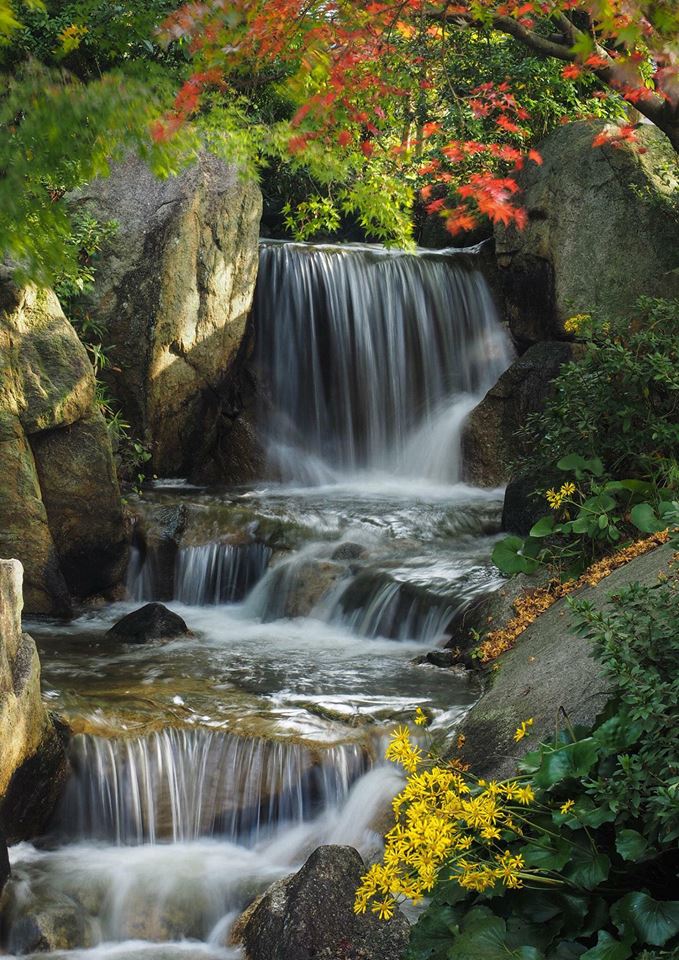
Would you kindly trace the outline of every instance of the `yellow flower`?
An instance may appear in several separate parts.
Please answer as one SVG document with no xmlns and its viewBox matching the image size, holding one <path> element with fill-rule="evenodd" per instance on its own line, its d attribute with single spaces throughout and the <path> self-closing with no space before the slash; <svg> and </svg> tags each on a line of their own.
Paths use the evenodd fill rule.
<svg viewBox="0 0 679 960">
<path fill-rule="evenodd" d="M 565 332 L 575 334 L 580 330 L 584 323 L 591 319 L 591 314 L 577 314 L 567 319 L 564 323 L 564 328 Z"/>
<path fill-rule="evenodd" d="M 575 804 L 574 800 L 569 799 L 561 806 L 560 811 L 561 814 L 566 814 L 573 808 Z"/>
<path fill-rule="evenodd" d="M 519 803 L 523 805 L 527 805 L 535 799 L 535 795 L 530 785 L 526 785 L 518 790 L 517 796 Z"/>
<path fill-rule="evenodd" d="M 375 902 L 372 907 L 372 912 L 378 914 L 380 920 L 389 920 L 394 914 L 394 905 L 395 901 L 391 897 L 387 897 L 382 900 Z"/>
<path fill-rule="evenodd" d="M 561 486 L 560 492 L 564 497 L 569 496 L 575 493 L 576 487 L 573 482 L 566 482 Z"/>
<path fill-rule="evenodd" d="M 545 497 L 551 509 L 556 510 L 560 508 L 563 498 L 560 492 L 550 488 L 545 492 Z"/>
<path fill-rule="evenodd" d="M 424 712 L 419 706 L 416 711 L 414 721 L 416 725 L 421 726 L 428 724 L 429 720 L 428 716 Z"/>
<path fill-rule="evenodd" d="M 518 742 L 528 735 L 528 728 L 533 725 L 534 721 L 533 717 L 528 719 L 529 720 L 522 721 L 519 727 L 515 731 L 513 739 Z"/>
</svg>

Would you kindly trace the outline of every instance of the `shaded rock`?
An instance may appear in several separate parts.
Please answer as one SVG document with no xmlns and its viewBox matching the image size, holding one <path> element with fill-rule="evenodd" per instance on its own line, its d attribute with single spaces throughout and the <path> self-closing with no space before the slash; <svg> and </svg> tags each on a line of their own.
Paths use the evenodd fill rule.
<svg viewBox="0 0 679 960">
<path fill-rule="evenodd" d="M 414 659 L 413 663 L 420 665 L 427 664 L 441 668 L 449 668 L 453 666 L 457 660 L 453 650 L 444 648 L 430 651 Z"/>
<path fill-rule="evenodd" d="M 638 126 L 637 139 L 647 152 L 640 154 L 634 143 L 592 148 L 593 138 L 606 127 L 603 121 L 571 123 L 556 130 L 538 147 L 544 165 L 529 164 L 519 177 L 529 218 L 526 229 L 496 227 L 496 257 L 503 276 L 507 312 L 512 332 L 521 345 L 564 336 L 564 320 L 597 307 L 624 312 L 641 294 L 670 297 L 679 294 L 679 221 L 670 199 L 677 186 L 676 155 L 664 134 L 651 123 Z"/>
<path fill-rule="evenodd" d="M 175 565 L 180 542 L 187 526 L 187 510 L 183 503 L 168 506 L 143 500 L 139 505 L 139 512 L 132 513 L 133 530 L 131 540 L 132 546 L 137 552 L 137 571 L 132 561 L 128 570 L 128 579 L 130 573 L 134 576 L 144 564 L 147 572 L 151 592 L 146 594 L 161 600 L 171 600 L 174 596 Z"/>
<path fill-rule="evenodd" d="M 0 442 L 0 460 L 3 466 L 0 476 L 0 556 L 19 558 L 25 566 L 25 598 L 27 611 L 34 613 L 50 613 L 57 616 L 67 616 L 71 611 L 71 602 L 67 586 L 61 569 L 49 526 L 47 514 L 42 498 L 35 461 L 27 438 L 16 420 L 16 431 L 14 437 Z"/>
<path fill-rule="evenodd" d="M 409 937 L 409 923 L 399 912 L 390 921 L 381 921 L 373 914 L 355 915 L 353 910 L 354 896 L 366 867 L 360 855 L 354 848 L 343 846 L 325 846 L 315 850 L 298 873 L 271 886 L 253 911 L 242 932 L 242 938 L 247 960 L 374 960 L 401 960 L 405 953 Z"/>
<path fill-rule="evenodd" d="M 536 494 L 537 477 L 533 476 L 516 476 L 511 479 L 507 485 L 504 499 L 502 519 L 502 530 L 522 536 L 527 536 L 534 524 L 550 510 L 543 496 Z"/>
<path fill-rule="evenodd" d="M 53 291 L 15 285 L 8 265 L 0 265 L 0 457 L 4 466 L 0 474 L 0 556 L 19 559 L 24 564 L 26 610 L 32 613 L 68 615 L 71 609 L 70 594 L 81 597 L 113 588 L 121 576 L 125 557 L 121 507 L 110 442 L 95 401 L 95 378 L 86 350 L 64 315 Z"/>
<path fill-rule="evenodd" d="M 78 597 L 85 597 L 104 592 L 120 581 L 124 573 L 127 555 L 127 539 L 123 525 L 122 508 L 106 424 L 100 413 L 94 413 L 63 429 L 42 432 L 33 438 L 31 443 L 41 490 L 61 571 L 71 592 Z"/>
<path fill-rule="evenodd" d="M 21 633 L 22 588 L 22 567 L 17 560 L 0 560 L 0 833 L 11 843 L 41 834 L 51 816 L 68 774 L 63 732 L 55 726 L 41 699 L 39 658 L 32 637 Z"/>
<path fill-rule="evenodd" d="M 542 578 L 538 573 L 530 577 L 520 574 L 506 581 L 496 590 L 480 595 L 457 613 L 449 628 L 449 638 L 445 646 L 454 654 L 454 662 L 478 668 L 478 663 L 471 658 L 471 651 L 477 642 L 476 638 L 503 626 L 514 616 L 514 601 L 527 590 L 533 590 L 542 585 Z"/>
<path fill-rule="evenodd" d="M 587 639 L 576 634 L 572 628 L 572 617 L 566 599 L 560 599 L 530 625 L 517 640 L 515 646 L 500 658 L 492 683 L 459 728 L 466 738 L 464 756 L 476 775 L 492 779 L 502 779 L 514 774 L 517 760 L 541 740 L 550 740 L 566 723 L 590 725 L 607 702 L 610 687 Z M 648 552 L 614 571 L 596 586 L 582 589 L 577 596 L 590 602 L 597 608 L 603 608 L 610 597 L 632 582 L 653 583 L 668 570 L 674 551 L 669 545 Z M 512 737 L 520 721 L 530 717 L 535 718 L 530 737 L 517 744 Z"/>
<path fill-rule="evenodd" d="M 10 865 L 6 841 L 1 832 L 0 833 L 0 896 L 11 874 L 11 870 Z"/>
<path fill-rule="evenodd" d="M 463 479 L 472 484 L 485 487 L 500 486 L 509 479 L 512 464 L 525 452 L 519 437 L 519 431 L 529 414 L 541 411 L 550 393 L 550 385 L 564 363 L 575 358 L 582 348 L 577 345 L 561 342 L 545 342 L 534 345 L 513 363 L 470 414 L 464 426 L 462 436 Z"/>
<path fill-rule="evenodd" d="M 152 446 L 152 470 L 164 476 L 188 476 L 211 459 L 220 440 L 218 424 L 228 432 L 239 412 L 238 390 L 234 390 L 235 368 L 246 327 L 258 264 L 258 229 L 262 199 L 256 184 L 241 177 L 235 168 L 204 152 L 196 162 L 175 177 L 158 180 L 142 160 L 134 157 L 112 165 L 110 177 L 93 181 L 73 201 L 84 206 L 100 220 L 116 219 L 120 228 L 101 252 L 95 291 L 89 298 L 88 309 L 106 328 L 113 362 L 106 375 L 136 436 Z"/>
<path fill-rule="evenodd" d="M 47 905 L 33 912 L 27 913 L 12 925 L 8 944 L 10 953 L 18 955 L 53 952 L 57 950 L 69 950 L 77 948 L 88 948 L 94 946 L 94 940 L 91 922 L 82 909 L 69 899 L 64 897 L 61 902 Z"/>
<path fill-rule="evenodd" d="M 122 642 L 139 644 L 157 640 L 167 640 L 192 634 L 182 618 L 168 609 L 162 603 L 150 603 L 124 617 L 108 630 L 106 636 L 117 639 Z"/>
</svg>

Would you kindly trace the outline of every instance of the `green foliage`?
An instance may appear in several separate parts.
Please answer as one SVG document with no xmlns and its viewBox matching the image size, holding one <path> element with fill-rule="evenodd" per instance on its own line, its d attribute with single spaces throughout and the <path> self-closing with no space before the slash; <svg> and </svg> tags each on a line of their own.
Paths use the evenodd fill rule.
<svg viewBox="0 0 679 960">
<path fill-rule="evenodd" d="M 587 460 L 577 453 L 558 460 L 557 469 L 573 476 L 574 480 L 563 483 L 559 489 L 549 489 L 546 495 L 553 512 L 539 519 L 532 527 L 527 538 L 513 536 L 504 538 L 496 544 L 492 556 L 493 561 L 500 570 L 509 575 L 519 572 L 532 573 L 541 563 L 550 566 L 566 580 L 580 576 L 592 562 L 612 551 L 631 537 L 679 528 L 679 502 L 673 489 L 659 488 L 654 483 L 634 479 L 611 480 L 603 475 L 603 462 L 598 458 Z"/>
<path fill-rule="evenodd" d="M 640 298 L 630 316 L 615 321 L 603 316 L 594 318 L 593 326 L 587 332 L 590 339 L 581 358 L 564 366 L 553 384 L 553 395 L 543 411 L 529 417 L 522 438 L 527 449 L 533 451 L 518 466 L 550 480 L 555 475 L 554 466 L 563 457 L 577 450 L 587 458 L 600 458 L 607 474 L 614 478 L 636 478 L 661 482 L 675 477 L 679 455 L 679 300 Z"/>
<path fill-rule="evenodd" d="M 629 957 L 661 958 L 675 956 L 679 945 L 679 902 L 667 898 L 676 887 L 679 828 L 679 759 L 676 752 L 676 725 L 679 718 L 679 679 L 675 670 L 679 652 L 679 581 L 674 576 L 650 588 L 632 584 L 601 613 L 585 601 L 572 601 L 577 630 L 590 638 L 614 689 L 614 696 L 592 730 L 566 729 L 554 741 L 528 753 L 518 768 L 532 780 L 539 815 L 525 818 L 522 838 L 505 837 L 508 850 L 542 872 L 542 884 L 529 879 L 521 890 L 495 888 L 482 893 L 467 893 L 448 880 L 445 867 L 440 871 L 430 904 L 414 928 L 407 960 L 441 960 L 512 957 L 530 960 L 625 960 Z"/>
<path fill-rule="evenodd" d="M 527 538 L 508 537 L 496 544 L 493 561 L 505 574 L 531 573 L 541 564 L 551 565 L 565 580 L 580 575 L 590 563 L 641 534 L 653 534 L 679 525 L 679 301 L 640 299 L 631 320 L 614 322 L 583 316 L 573 319 L 572 328 L 589 338 L 583 357 L 564 366 L 553 384 L 553 395 L 541 412 L 531 416 L 523 432 L 524 447 L 531 452 L 516 466 L 520 473 L 533 473 L 556 485 L 544 494 L 553 512 L 535 522 Z"/>
<path fill-rule="evenodd" d="M 159 176 L 169 175 L 191 156 L 198 143 L 187 131 L 168 144 L 151 144 L 148 131 L 150 122 L 168 105 L 172 89 L 160 73 L 151 71 L 143 82 L 117 70 L 87 84 L 33 61 L 10 79 L 0 100 L 0 229 L 1 253 L 9 256 L 20 265 L 20 275 L 29 275 L 38 282 L 49 283 L 56 277 L 78 274 L 78 256 L 71 240 L 73 233 L 69 209 L 61 199 L 97 176 L 107 176 L 110 163 L 134 148 L 142 153 Z"/>
</svg>

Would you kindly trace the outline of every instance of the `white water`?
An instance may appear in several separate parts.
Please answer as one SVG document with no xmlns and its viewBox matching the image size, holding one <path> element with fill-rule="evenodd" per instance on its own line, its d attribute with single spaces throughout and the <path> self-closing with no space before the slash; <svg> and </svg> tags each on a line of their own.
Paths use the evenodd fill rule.
<svg viewBox="0 0 679 960">
<path fill-rule="evenodd" d="M 128 575 L 129 601 L 88 613 L 72 624 L 31 624 L 41 650 L 46 697 L 83 733 L 72 742 L 74 773 L 45 850 L 24 843 L 11 850 L 14 874 L 2 918 L 6 949 L 19 950 L 29 920 L 45 910 L 71 911 L 79 920 L 68 955 L 76 960 L 191 960 L 240 956 L 228 943 L 228 929 L 242 907 L 273 880 L 292 871 L 321 843 L 350 843 L 369 856 L 378 852 L 385 811 L 403 781 L 398 769 L 380 763 L 386 731 L 426 705 L 438 733 L 446 736 L 478 695 L 474 687 L 447 671 L 412 665 L 413 655 L 444 640 L 457 611 L 497 582 L 488 561 L 500 503 L 497 491 L 477 491 L 460 484 L 459 440 L 465 415 L 509 361 L 509 348 L 484 280 L 471 256 L 394 254 L 379 250 L 264 244 L 257 300 L 257 355 L 260 375 L 273 401 L 264 424 L 273 468 L 287 486 L 267 480 L 257 490 L 211 491 L 161 484 L 148 502 L 187 510 L 189 539 L 180 543 L 171 566 L 141 539 L 135 545 Z M 194 635 L 165 644 L 124 647 L 104 635 L 112 623 L 144 601 L 158 599 L 161 581 Z M 203 543 L 195 530 L 214 531 Z"/>
</svg>

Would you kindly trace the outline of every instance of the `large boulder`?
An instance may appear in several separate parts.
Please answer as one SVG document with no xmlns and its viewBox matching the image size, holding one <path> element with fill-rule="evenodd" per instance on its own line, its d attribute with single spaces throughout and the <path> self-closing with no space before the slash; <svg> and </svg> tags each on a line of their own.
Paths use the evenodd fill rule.
<svg viewBox="0 0 679 960">
<path fill-rule="evenodd" d="M 460 729 L 465 738 L 464 759 L 469 762 L 475 775 L 498 780 L 514 775 L 517 761 L 538 743 L 551 741 L 558 730 L 570 725 L 591 725 L 610 696 L 610 682 L 603 674 L 590 642 L 574 630 L 567 597 L 558 600 L 525 629 L 514 645 L 498 662 L 499 667 L 486 691 L 464 720 Z M 649 585 L 670 574 L 674 549 L 667 545 L 647 552 L 611 573 L 595 586 L 582 588 L 575 596 L 593 603 L 595 608 L 603 609 L 611 597 L 634 581 Z M 530 737 L 517 744 L 513 735 L 521 721 L 533 717 Z M 517 595 L 510 580 L 506 591 L 508 596 Z M 498 617 L 489 627 L 496 629 L 502 625 Z"/>
<path fill-rule="evenodd" d="M 153 602 L 146 605 L 124 617 L 107 631 L 107 636 L 124 643 L 141 644 L 153 641 L 174 639 L 192 634 L 182 618 L 160 603 Z"/>
<path fill-rule="evenodd" d="M 251 912 L 241 931 L 247 960 L 370 960 L 401 960 L 405 953 L 409 938 L 409 923 L 399 912 L 389 921 L 379 920 L 374 914 L 356 915 L 353 908 L 355 894 L 366 868 L 361 856 L 354 848 L 345 846 L 324 846 L 315 850 L 297 874 L 273 884 Z"/>
<path fill-rule="evenodd" d="M 519 431 L 526 421 L 527 416 L 542 409 L 550 393 L 550 386 L 563 364 L 575 358 L 582 347 L 564 342 L 553 341 L 535 344 L 513 363 L 470 414 L 464 426 L 462 437 L 463 479 L 476 486 L 495 487 L 506 483 L 510 476 L 513 464 L 526 451 L 520 440 Z"/>
<path fill-rule="evenodd" d="M 514 337 L 523 344 L 564 336 L 564 320 L 597 307 L 622 311 L 642 295 L 679 296 L 679 218 L 671 196 L 679 189 L 676 155 L 664 134 L 650 123 L 639 126 L 636 133 L 641 151 L 627 141 L 618 146 L 592 147 L 593 138 L 605 128 L 603 121 L 570 123 L 554 132 L 538 147 L 544 165 L 528 164 L 520 179 L 529 220 L 526 229 L 496 228 L 496 254 L 502 274 L 509 320 Z"/>
<path fill-rule="evenodd" d="M 161 475 L 185 476 L 196 472 L 215 452 L 238 419 L 237 359 L 244 337 L 258 265 L 258 232 L 262 198 L 256 184 L 216 157 L 204 152 L 195 163 L 175 177 L 159 180 L 142 160 L 132 157 L 112 166 L 109 178 L 95 180 L 74 199 L 102 221 L 115 220 L 119 227 L 101 253 L 95 290 L 88 303 L 88 310 L 104 325 L 113 363 L 107 372 L 112 389 L 136 435 L 152 447 L 152 470 Z"/>
<path fill-rule="evenodd" d="M 0 264 L 0 462 L 0 557 L 20 559 L 26 569 L 25 599 L 28 612 L 59 615 L 69 613 L 71 595 L 81 597 L 111 589 L 121 577 L 126 554 L 121 504 L 109 437 L 95 401 L 95 378 L 86 350 L 63 313 L 54 292 L 31 286 L 19 287 L 14 283 L 10 266 Z"/>
<path fill-rule="evenodd" d="M 41 699 L 39 658 L 32 637 L 21 632 L 22 588 L 22 566 L 17 560 L 0 560 L 0 836 L 11 842 L 29 838 L 41 832 L 52 813 L 66 779 L 68 768 L 62 735 L 47 712 Z"/>
</svg>

